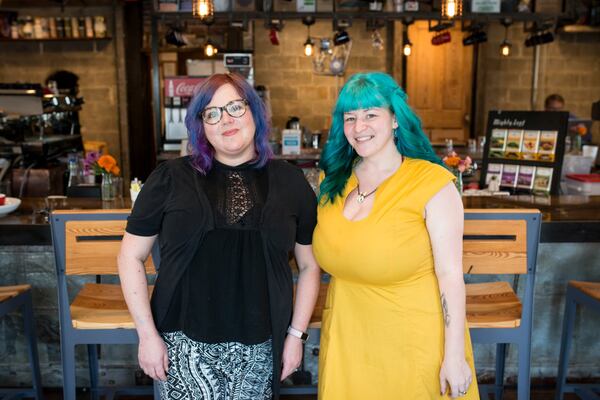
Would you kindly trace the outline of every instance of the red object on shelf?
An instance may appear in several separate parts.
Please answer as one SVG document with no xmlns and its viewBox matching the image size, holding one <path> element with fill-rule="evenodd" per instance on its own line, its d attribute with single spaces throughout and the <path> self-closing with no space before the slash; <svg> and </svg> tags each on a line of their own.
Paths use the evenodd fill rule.
<svg viewBox="0 0 600 400">
<path fill-rule="evenodd" d="M 600 174 L 569 174 L 565 177 L 578 181 L 592 183 L 600 183 Z"/>
</svg>

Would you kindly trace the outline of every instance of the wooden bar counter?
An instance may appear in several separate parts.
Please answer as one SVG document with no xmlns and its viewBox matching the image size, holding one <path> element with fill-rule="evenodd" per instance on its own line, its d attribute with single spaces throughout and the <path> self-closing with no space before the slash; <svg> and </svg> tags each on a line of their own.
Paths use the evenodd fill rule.
<svg viewBox="0 0 600 400">
<path fill-rule="evenodd" d="M 463 197 L 464 207 L 469 209 L 510 208 L 536 208 L 541 210 L 543 215 L 541 238 L 541 243 L 592 242 L 600 242 L 600 196 L 563 196 L 544 197 L 530 196 L 468 197 Z M 12 213 L 0 219 L 0 245 L 51 245 L 50 229 L 47 220 L 49 200 L 42 198 L 24 198 L 19 208 Z M 68 198 L 64 199 L 53 199 L 50 206 L 59 209 L 128 209 L 132 206 L 130 200 L 126 198 L 108 202 L 103 202 L 98 199 L 82 198 Z"/>
</svg>

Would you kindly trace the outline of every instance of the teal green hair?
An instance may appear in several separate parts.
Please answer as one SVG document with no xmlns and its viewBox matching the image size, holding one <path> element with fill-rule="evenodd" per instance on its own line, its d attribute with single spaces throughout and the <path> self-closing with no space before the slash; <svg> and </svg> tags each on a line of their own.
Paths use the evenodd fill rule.
<svg viewBox="0 0 600 400">
<path fill-rule="evenodd" d="M 341 195 L 352 172 L 353 165 L 358 156 L 344 135 L 344 113 L 355 110 L 379 107 L 384 108 L 389 108 L 396 118 L 398 126 L 394 133 L 396 145 L 399 153 L 407 157 L 427 160 L 441 165 L 441 160 L 436 155 L 427 137 L 423 132 L 421 126 L 421 121 L 407 104 L 407 96 L 390 75 L 380 72 L 354 74 L 348 81 L 342 89 L 334 109 L 331 128 L 327 142 L 322 153 L 320 165 L 325 174 L 325 178 L 320 185 L 319 201 L 325 204 L 329 201 L 333 203 L 336 197 Z"/>
</svg>

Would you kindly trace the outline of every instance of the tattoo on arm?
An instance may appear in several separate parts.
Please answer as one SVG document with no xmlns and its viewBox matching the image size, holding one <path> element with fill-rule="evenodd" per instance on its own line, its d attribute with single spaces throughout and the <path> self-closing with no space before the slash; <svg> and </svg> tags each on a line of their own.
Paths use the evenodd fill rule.
<svg viewBox="0 0 600 400">
<path fill-rule="evenodd" d="M 448 305 L 445 296 L 446 295 L 442 293 L 441 298 L 441 303 L 443 315 L 443 318 L 445 326 L 448 327 L 450 324 L 450 317 L 448 309 Z"/>
</svg>

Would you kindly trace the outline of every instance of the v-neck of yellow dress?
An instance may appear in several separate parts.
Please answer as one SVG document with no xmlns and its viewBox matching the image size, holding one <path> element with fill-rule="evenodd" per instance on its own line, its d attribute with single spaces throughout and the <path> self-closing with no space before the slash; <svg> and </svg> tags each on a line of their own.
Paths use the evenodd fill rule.
<svg viewBox="0 0 600 400">
<path fill-rule="evenodd" d="M 358 179 L 354 170 L 352 171 L 342 195 L 339 204 L 341 208 L 339 214 L 343 220 L 351 224 L 357 224 L 368 221 L 377 209 L 378 201 L 381 197 L 389 183 L 399 178 L 403 173 L 406 164 L 412 160 L 412 159 L 403 156 L 402 162 L 398 168 L 392 174 L 379 184 L 375 193 L 374 194 L 374 202 L 369 214 L 365 217 L 358 220 L 349 220 L 344 214 L 344 209 L 347 198 L 350 194 L 358 185 Z"/>
</svg>

